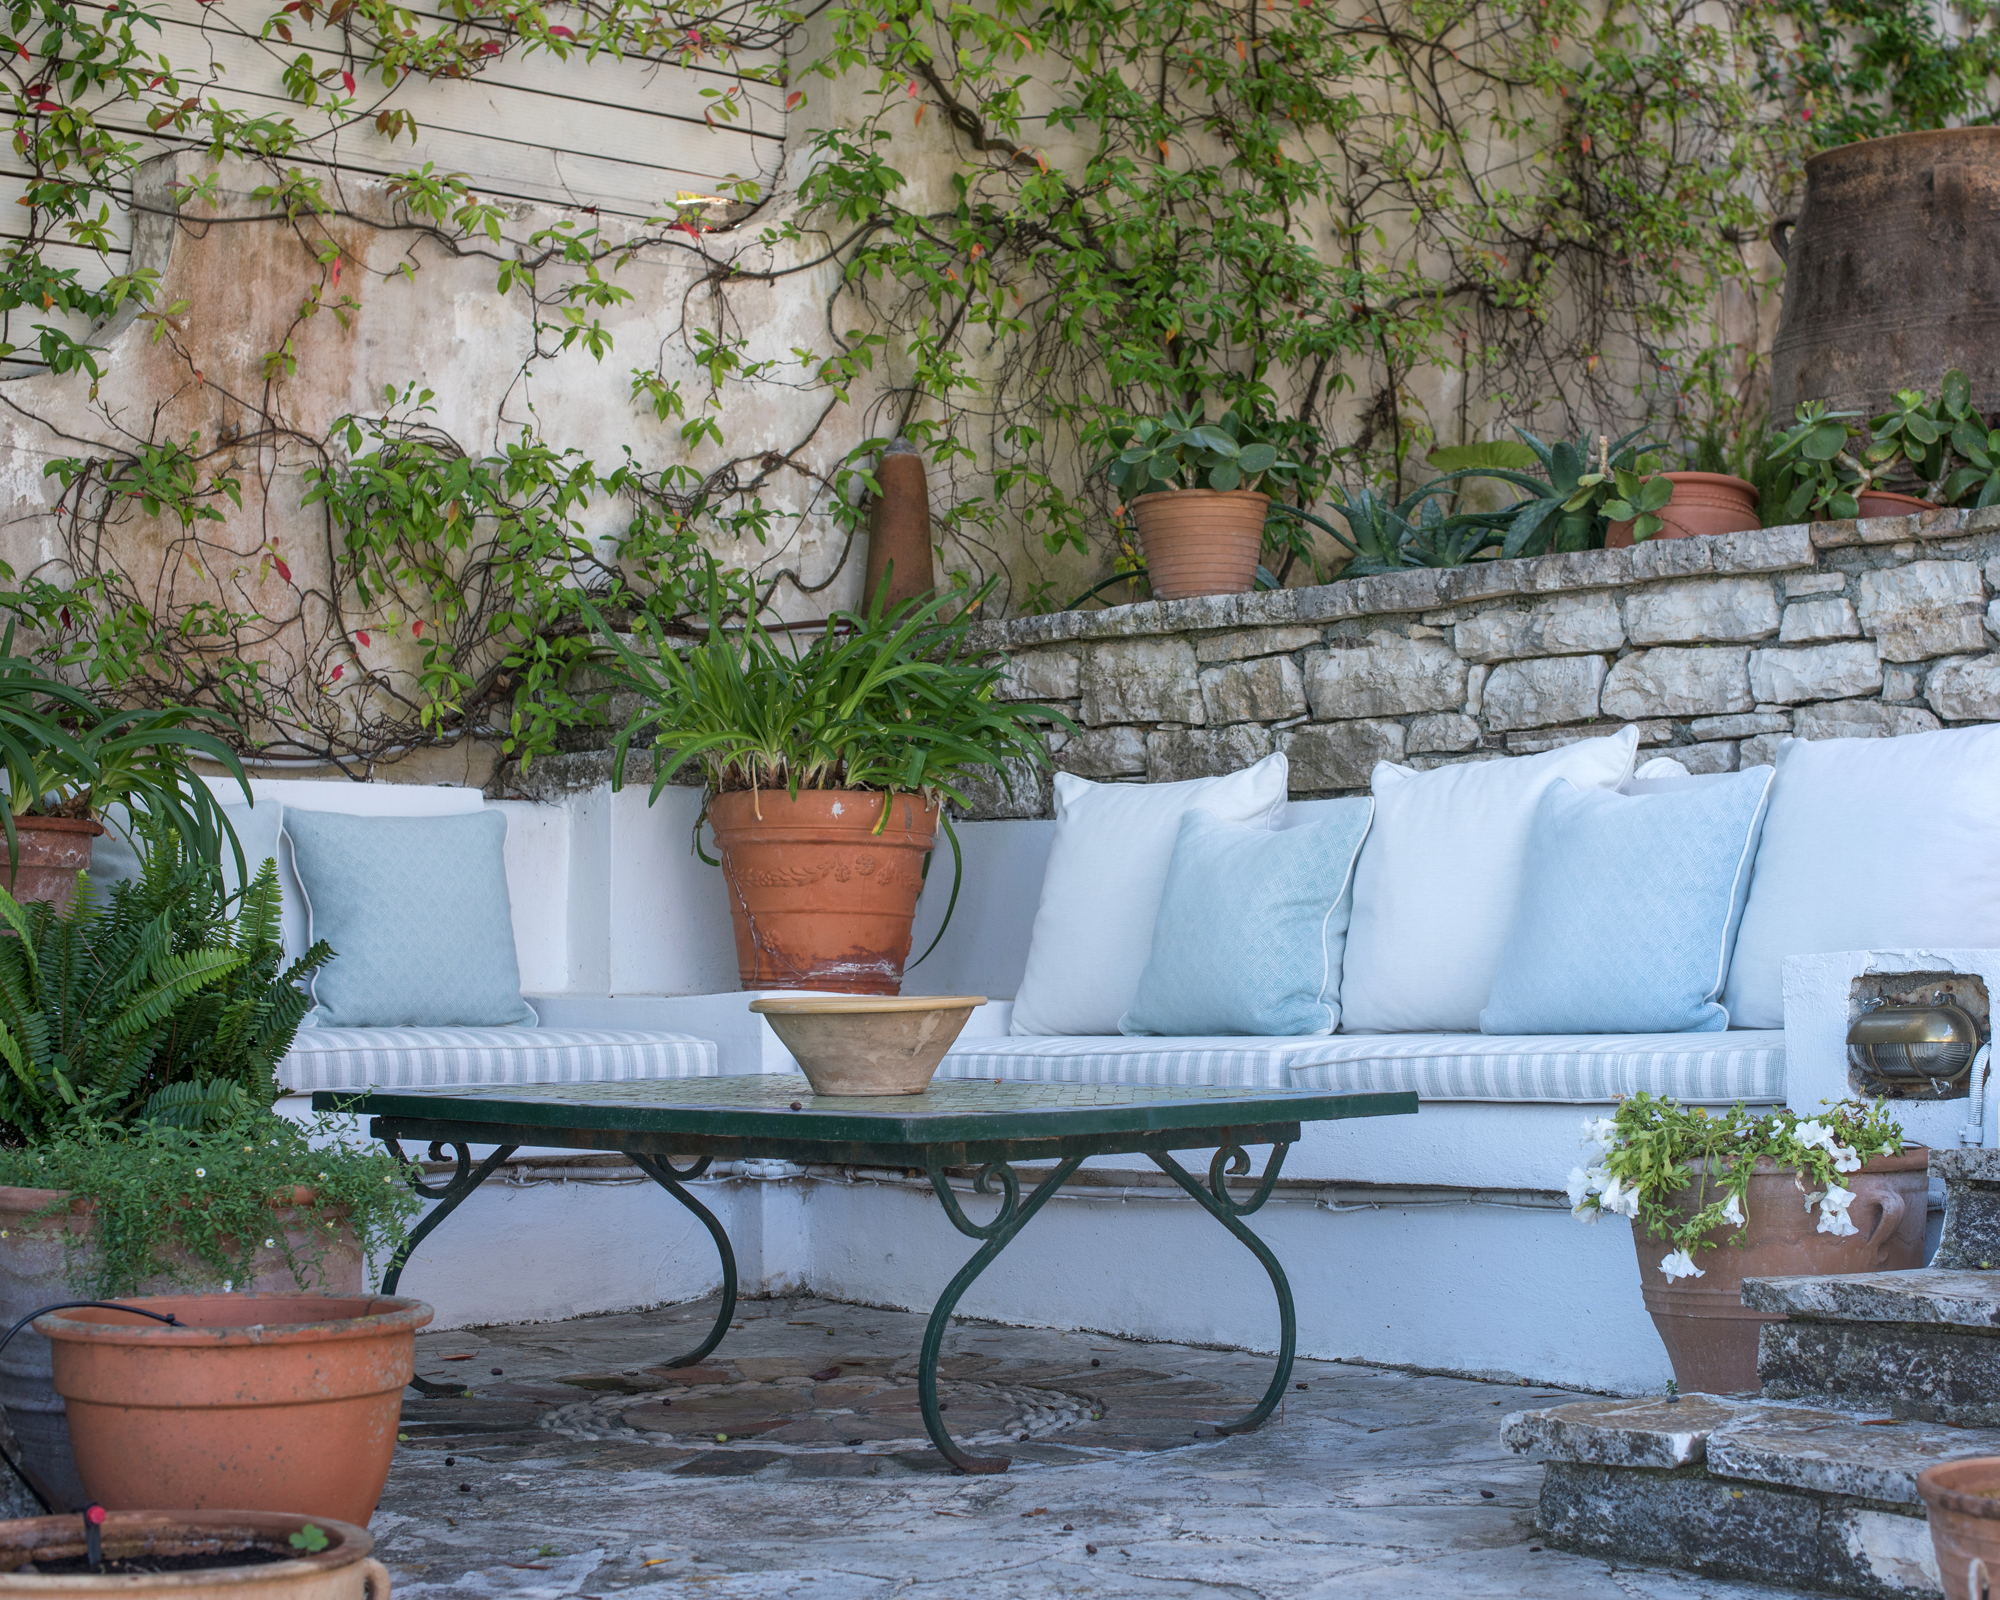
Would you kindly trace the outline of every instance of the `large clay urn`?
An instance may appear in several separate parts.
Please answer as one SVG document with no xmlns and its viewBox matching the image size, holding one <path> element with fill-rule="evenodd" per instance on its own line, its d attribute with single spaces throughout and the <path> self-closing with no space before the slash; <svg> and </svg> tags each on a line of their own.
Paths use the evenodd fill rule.
<svg viewBox="0 0 2000 1600">
<path fill-rule="evenodd" d="M 801 790 L 795 799 L 783 789 L 723 792 L 707 806 L 726 878 L 743 989 L 807 989 L 896 996 L 911 946 L 913 917 L 939 820 L 938 809 L 912 794 L 846 790 Z"/>
<path fill-rule="evenodd" d="M 1806 162 L 1806 194 L 1797 219 L 1780 218 L 1772 238 L 1785 260 L 1782 313 L 1773 348 L 1771 385 L 1772 417 L 1789 421 L 1798 402 L 1823 399 L 1840 409 L 1873 413 L 1886 409 L 1899 387 L 1936 390 L 1945 371 L 1956 366 L 1969 376 L 1974 404 L 1983 412 L 2000 411 L 2000 128 L 1982 127 L 1913 133 L 1845 145 L 1819 153 Z"/>
<path fill-rule="evenodd" d="M 1713 1246 L 1692 1252 L 1703 1276 L 1668 1280 L 1658 1267 L 1674 1245 L 1633 1226 L 1644 1302 L 1668 1351 L 1680 1390 L 1689 1393 L 1735 1394 L 1758 1387 L 1756 1357 L 1760 1327 L 1785 1318 L 1752 1311 L 1741 1303 L 1741 1285 L 1746 1278 L 1907 1270 L 1921 1265 L 1928 1196 L 1928 1149 L 1909 1145 L 1899 1155 L 1877 1157 L 1843 1180 L 1856 1194 L 1848 1213 L 1858 1232 L 1844 1237 L 1817 1231 L 1818 1207 L 1808 1205 L 1796 1173 L 1760 1158 L 1745 1200 L 1747 1224 L 1741 1246 L 1729 1243 L 1738 1230 L 1724 1226 L 1706 1236 Z M 1691 1215 L 1702 1203 L 1692 1182 L 1681 1201 L 1682 1214 Z"/>
</svg>

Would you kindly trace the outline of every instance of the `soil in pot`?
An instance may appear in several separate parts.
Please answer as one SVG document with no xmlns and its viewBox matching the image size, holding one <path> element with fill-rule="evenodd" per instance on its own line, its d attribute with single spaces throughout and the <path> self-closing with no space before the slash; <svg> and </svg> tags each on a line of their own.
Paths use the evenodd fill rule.
<svg viewBox="0 0 2000 1600">
<path fill-rule="evenodd" d="M 0 872 L 4 872 L 6 887 L 18 901 L 48 901 L 60 911 L 72 904 L 79 873 L 90 868 L 93 839 L 106 831 L 99 823 L 88 819 L 24 816 L 15 818 L 17 853 L 10 864 L 0 849 Z"/>
<path fill-rule="evenodd" d="M 1858 518 L 1870 518 L 1900 516 L 1940 509 L 1935 503 L 1918 497 L 1878 490 L 1866 490 L 1857 496 Z"/>
<path fill-rule="evenodd" d="M 124 1303 L 176 1316 L 182 1325 L 170 1326 L 106 1309 L 82 1308 L 45 1315 L 34 1326 L 52 1342 L 55 1389 L 64 1397 L 79 1474 L 89 1496 L 113 1511 L 166 1506 L 205 1510 L 236 1508 L 330 1517 L 364 1526 L 379 1497 L 394 1453 L 402 1392 L 414 1372 L 414 1332 L 432 1319 L 432 1308 L 417 1300 L 381 1296 L 231 1295 L 129 1297 Z"/>
<path fill-rule="evenodd" d="M 361 1527 L 324 1517 L 231 1511 L 213 1512 L 110 1512 L 100 1530 L 102 1571 L 92 1571 L 79 1517 L 63 1515 L 0 1523 L 0 1596 L 115 1595 L 131 1600 L 209 1600 L 389 1600 L 390 1575 L 372 1556 L 372 1537 Z M 292 1535 L 304 1535 L 309 1524 L 318 1530 L 318 1551 L 291 1546 Z"/>
<path fill-rule="evenodd" d="M 1153 598 L 1162 600 L 1250 592 L 1255 582 L 1270 499 L 1258 491 L 1186 489 L 1149 492 L 1134 499 L 1129 508 L 1145 561 Z"/>
<path fill-rule="evenodd" d="M 1759 490 L 1747 481 L 1729 475 L 1700 472 L 1671 472 L 1664 474 L 1673 486 L 1672 498 L 1659 514 L 1664 525 L 1650 537 L 1654 539 L 1671 539 L 1723 534 L 1754 530 L 1762 526 L 1758 512 Z M 1621 548 L 1633 545 L 1632 522 L 1612 522 L 1607 528 L 1606 548 Z"/>
<path fill-rule="evenodd" d="M 750 1010 L 764 1015 L 781 1042 L 790 1050 L 817 1095 L 915 1095 L 926 1091 L 942 1058 L 975 1009 L 986 1002 L 983 996 L 903 997 L 850 996 L 752 1001 Z"/>
<path fill-rule="evenodd" d="M 716 838 L 728 891 L 743 989 L 808 989 L 861 994 L 898 995 L 911 944 L 911 928 L 927 855 L 935 841 L 939 813 L 914 794 L 843 790 L 801 790 L 796 798 L 781 790 L 733 791 L 712 797 L 706 813 Z M 889 819 L 877 833 L 887 799 Z"/>
<path fill-rule="evenodd" d="M 1946 1600 L 1985 1600 L 1986 1593 L 2000 1586 L 2000 1457 L 1974 1457 L 1930 1466 L 1917 1475 L 1916 1486 L 1927 1510 L 1929 1531 Z"/>
<path fill-rule="evenodd" d="M 0 1186 L 0 1332 L 36 1309 L 63 1300 L 89 1298 L 75 1287 L 72 1276 L 88 1278 L 96 1264 L 90 1238 L 92 1212 L 88 1202 L 76 1202 L 66 1211 L 41 1215 L 61 1197 L 59 1191 Z M 49 1342 L 31 1326 L 21 1330 L 0 1353 L 0 1405 L 30 1470 L 69 1508 L 80 1507 L 87 1499 L 75 1465 L 63 1401 L 53 1388 Z M 363 1290 L 363 1255 L 351 1228 L 343 1226 L 322 1244 L 315 1234 L 311 1245 L 322 1250 L 320 1274 L 314 1283 L 299 1283 L 280 1249 L 259 1250 L 251 1262 L 251 1277 L 233 1287 L 252 1294 L 287 1293 L 311 1287 L 333 1295 L 357 1295 Z M 205 1282 L 208 1269 L 183 1252 L 176 1280 L 141 1284 L 143 1293 L 223 1287 Z M 274 1221 L 301 1259 L 307 1258 L 309 1215 L 288 1207 L 274 1209 Z"/>
<path fill-rule="evenodd" d="M 1817 1231 L 1818 1209 L 1807 1205 L 1795 1173 L 1765 1159 L 1758 1162 L 1745 1202 L 1747 1222 L 1741 1247 L 1728 1243 L 1738 1230 L 1724 1227 L 1706 1236 L 1715 1247 L 1692 1252 L 1702 1277 L 1667 1280 L 1658 1263 L 1675 1247 L 1668 1240 L 1632 1229 L 1645 1304 L 1667 1348 L 1679 1388 L 1686 1393 L 1736 1394 L 1758 1387 L 1756 1360 L 1759 1329 L 1784 1318 L 1752 1311 L 1740 1303 L 1744 1278 L 1905 1270 L 1921 1265 L 1928 1192 L 1928 1149 L 1911 1146 L 1898 1155 L 1875 1158 L 1842 1180 L 1857 1193 L 1848 1213 L 1859 1231 L 1845 1238 Z M 1699 1208 L 1693 1184 L 1678 1207 L 1685 1216 Z"/>
</svg>

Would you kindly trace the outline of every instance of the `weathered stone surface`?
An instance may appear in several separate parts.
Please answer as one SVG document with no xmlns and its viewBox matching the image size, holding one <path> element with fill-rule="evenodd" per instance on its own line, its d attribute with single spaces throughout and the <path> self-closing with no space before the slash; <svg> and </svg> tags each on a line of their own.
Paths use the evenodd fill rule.
<svg viewBox="0 0 2000 1600">
<path fill-rule="evenodd" d="M 1779 636 L 1782 643 L 1789 644 L 1814 642 L 1831 639 L 1860 637 L 1861 628 L 1852 603 L 1843 596 L 1792 603 L 1786 607 Z"/>
<path fill-rule="evenodd" d="M 1861 574 L 1857 584 L 1857 609 L 1863 629 L 1878 642 L 1883 659 L 1902 662 L 1979 649 L 1983 644 L 1982 617 L 1986 596 L 1978 565 L 1969 561 L 1919 561 Z"/>
<path fill-rule="evenodd" d="M 1778 748 L 1791 735 L 1787 734 L 1768 734 L 1746 739 L 1739 745 L 1739 769 L 1746 769 L 1757 766 L 1774 765 Z"/>
<path fill-rule="evenodd" d="M 1375 631 L 1363 644 L 1336 644 L 1307 656 L 1306 688 L 1313 716 L 1322 720 L 1390 716 L 1413 712 L 1458 709 L 1466 699 L 1467 665 L 1443 640 L 1411 640 L 1386 631 Z"/>
<path fill-rule="evenodd" d="M 1961 658 L 1940 663 L 1931 670 L 1927 688 L 1927 700 L 1940 716 L 1949 721 L 1976 721 L 2000 718 L 2000 654 L 1970 658 Z"/>
<path fill-rule="evenodd" d="M 1790 732 L 1792 718 L 1788 712 L 1750 712 L 1722 716 L 1693 718 L 1688 728 L 1697 739 L 1740 739 L 1765 734 Z"/>
<path fill-rule="evenodd" d="M 1157 731 L 1146 737 L 1146 777 L 1151 784 L 1233 773 L 1273 753 L 1276 746 L 1273 731 L 1254 724 L 1240 724 L 1220 729 Z"/>
<path fill-rule="evenodd" d="M 1318 643 L 1321 638 L 1321 630 L 1315 627 L 1299 626 L 1293 627 L 1276 626 L 1203 635 L 1194 640 L 1198 662 L 1206 664 L 1241 660 L 1259 656 L 1296 651 Z"/>
<path fill-rule="evenodd" d="M 1909 702 L 1918 699 L 1922 691 L 1925 669 L 1920 665 L 1884 665 L 1883 699 L 1893 702 Z"/>
<path fill-rule="evenodd" d="M 1717 646 L 1702 648 L 1658 648 L 1635 652 L 1616 662 L 1603 685 L 1600 701 L 1602 714 L 1623 719 L 1746 712 L 1754 706 L 1746 674 L 1747 649 Z"/>
<path fill-rule="evenodd" d="M 1793 1317 L 1830 1321 L 1921 1324 L 1971 1329 L 2000 1328 L 2000 1274 L 1975 1270 L 1954 1270 L 1932 1267 L 1889 1272 L 1745 1279 L 1742 1290 L 1742 1303 L 1754 1310 Z"/>
<path fill-rule="evenodd" d="M 1803 701 L 1824 700 L 1879 693 L 1882 679 L 1881 663 L 1874 643 L 1857 641 L 1784 649 L 1762 649 L 1751 654 L 1748 680 L 1757 703 L 1795 704 Z"/>
<path fill-rule="evenodd" d="M 1805 597 L 1841 592 L 1846 586 L 1845 574 L 1838 573 L 1814 573 L 1786 576 L 1782 581 L 1785 598 L 1789 600 Z"/>
<path fill-rule="evenodd" d="M 1680 761 L 1691 775 L 1697 775 L 1738 770 L 1739 746 L 1736 741 L 1713 741 L 1675 748 L 1674 758 Z"/>
<path fill-rule="evenodd" d="M 1124 723 L 1174 722 L 1200 724 L 1206 713 L 1196 681 L 1196 662 L 1193 646 L 1179 639 L 1137 639 L 1094 647 L 1084 659 L 1080 675 L 1081 720 L 1091 726 Z"/>
<path fill-rule="evenodd" d="M 1894 736 L 1936 729 L 1940 725 L 1936 717 L 1920 707 L 1895 706 L 1872 700 L 1850 700 L 1800 707 L 1794 721 L 1794 733 L 1798 738 L 1813 739 Z"/>
<path fill-rule="evenodd" d="M 1126 726 L 1086 731 L 1071 737 L 1052 753 L 1057 769 L 1087 778 L 1102 779 L 1142 774 L 1147 770 L 1145 736 L 1140 730 Z"/>
<path fill-rule="evenodd" d="M 1482 691 L 1486 726 L 1495 731 L 1579 722 L 1598 716 L 1599 696 L 1608 671 L 1602 656 L 1554 656 L 1506 662 L 1494 667 Z"/>
<path fill-rule="evenodd" d="M 1744 1404 L 1729 1398 L 1697 1394 L 1672 1402 L 1658 1398 L 1594 1400 L 1510 1414 L 1502 1421 L 1501 1440 L 1513 1451 L 1551 1461 L 1633 1468 L 1673 1469 L 1704 1462 L 1709 1433 L 1737 1415 Z"/>
<path fill-rule="evenodd" d="M 1268 722 L 1306 715 L 1307 707 L 1303 677 L 1296 663 L 1287 656 L 1279 655 L 1241 661 L 1201 671 L 1199 683 L 1209 725 L 1216 725 L 1255 721 Z"/>
<path fill-rule="evenodd" d="M 1463 708 L 1466 715 L 1476 718 L 1483 713 L 1484 686 L 1491 673 L 1491 667 L 1481 664 L 1470 667 L 1467 677 L 1465 702 Z"/>
<path fill-rule="evenodd" d="M 1297 727 L 1277 736 L 1290 764 L 1290 788 L 1295 794 L 1367 788 L 1377 761 L 1401 762 L 1406 748 L 1404 725 L 1394 721 L 1359 720 Z"/>
<path fill-rule="evenodd" d="M 1625 628 L 1633 646 L 1743 642 L 1768 638 L 1780 628 L 1779 608 L 1771 582 L 1758 578 L 1726 578 L 1674 584 L 1630 595 L 1624 603 Z"/>
<path fill-rule="evenodd" d="M 1404 748 L 1411 752 L 1454 752 L 1468 750 L 1477 745 L 1481 734 L 1480 726 L 1471 718 L 1459 712 L 1437 712 L 1418 716 L 1409 724 Z"/>
<path fill-rule="evenodd" d="M 1760 1331 L 1758 1369 L 1766 1398 L 1802 1398 L 1880 1408 L 1883 1414 L 1983 1427 L 2000 1426 L 2000 1336 L 1950 1327 L 1906 1327 L 1894 1324 L 1793 1321 L 1767 1325 Z"/>
<path fill-rule="evenodd" d="M 1768 1406 L 1754 1408 L 1714 1431 L 1708 1443 L 1707 1468 L 1711 1477 L 1908 1506 L 1919 1515 L 1923 1506 L 1914 1481 L 1919 1472 L 1942 1461 L 1989 1453 L 2000 1439 L 1968 1437 L 1969 1430 L 1911 1420 L 1884 1427 L 1853 1413 L 1808 1407 Z"/>
<path fill-rule="evenodd" d="M 1949 1147 L 1934 1149 L 1929 1155 L 1927 1169 L 1930 1175 L 1941 1179 L 1949 1185 L 1956 1183 L 2000 1188 L 2000 1148 L 1975 1146 L 1971 1147 Z"/>
<path fill-rule="evenodd" d="M 2000 637 L 2000 598 L 1988 604 L 1985 616 L 1985 628 L 1988 633 Z"/>
<path fill-rule="evenodd" d="M 1503 606 L 1468 617 L 1454 629 L 1457 652 L 1468 660 L 1490 663 L 1515 658 L 1616 650 L 1625 643 L 1625 631 L 1615 599 L 1607 593 L 1558 597 L 1522 608 Z"/>
<path fill-rule="evenodd" d="M 1506 736 L 1506 748 L 1509 755 L 1536 754 L 1568 745 L 1587 738 L 1601 736 L 1605 729 L 1597 727 L 1567 727 L 1527 732 L 1515 732 Z"/>
<path fill-rule="evenodd" d="M 1934 1270 L 1986 1271 L 2000 1266 L 2000 1149 L 1971 1147 L 1934 1150 L 1930 1160 L 1931 1175 L 1944 1181 L 1946 1210 L 1942 1240 L 1932 1264 Z"/>
<path fill-rule="evenodd" d="M 1043 649 L 1024 652 L 1010 657 L 997 692 L 999 698 L 1019 701 L 1058 702 L 1076 699 L 1080 692 L 1080 657 L 1076 651 Z"/>
<path fill-rule="evenodd" d="M 1051 807 L 1051 778 L 1046 770 L 1022 758 L 1011 758 L 999 768 L 981 767 L 966 772 L 959 782 L 967 802 L 958 814 L 969 820 L 1034 819 L 1048 815 Z"/>
</svg>

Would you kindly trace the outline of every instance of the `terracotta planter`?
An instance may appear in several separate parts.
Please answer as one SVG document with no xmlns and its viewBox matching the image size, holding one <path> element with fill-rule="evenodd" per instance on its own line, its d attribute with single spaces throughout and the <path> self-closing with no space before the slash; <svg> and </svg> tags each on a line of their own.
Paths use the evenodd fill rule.
<svg viewBox="0 0 2000 1600">
<path fill-rule="evenodd" d="M 25 816 L 14 818 L 18 851 L 10 866 L 0 855 L 0 869 L 6 869 L 6 888 L 21 902 L 48 901 L 61 911 L 73 902 L 78 875 L 90 866 L 93 839 L 106 830 L 93 820 Z"/>
<path fill-rule="evenodd" d="M 1972 1457 L 1934 1465 L 1920 1472 L 1915 1483 L 1926 1507 L 1930 1534 L 1946 1600 L 1985 1600 L 1989 1591 L 2000 1587 L 2000 1457 Z"/>
<path fill-rule="evenodd" d="M 121 1600 L 390 1600 L 390 1573 L 372 1555 L 372 1537 L 362 1527 L 329 1518 L 238 1511 L 216 1512 L 110 1512 L 101 1529 L 101 1551 L 107 1563 L 202 1557 L 249 1550 L 273 1552 L 270 1562 L 158 1572 L 23 1571 L 26 1566 L 65 1566 L 88 1557 L 78 1517 L 45 1517 L 0 1523 L 0 1596 L 71 1600 L 117 1597 Z M 326 1536 L 327 1546 L 315 1554 L 291 1549 L 288 1540 L 310 1522 Z"/>
<path fill-rule="evenodd" d="M 1867 490 L 1857 496 L 1859 518 L 1891 517 L 1938 510 L 1936 503 L 1918 497 L 1876 490 Z"/>
<path fill-rule="evenodd" d="M 1757 1341 L 1761 1326 L 1785 1319 L 1752 1311 L 1741 1304 L 1740 1289 L 1744 1278 L 1907 1270 L 1921 1265 L 1927 1206 L 1927 1148 L 1908 1147 L 1898 1156 L 1876 1158 L 1844 1180 L 1857 1194 L 1849 1213 L 1859 1232 L 1846 1238 L 1817 1232 L 1818 1209 L 1807 1207 L 1793 1171 L 1760 1159 L 1746 1198 L 1747 1227 L 1743 1246 L 1727 1244 L 1737 1230 L 1725 1227 L 1706 1236 L 1717 1246 L 1693 1253 L 1704 1276 L 1668 1281 L 1659 1270 L 1659 1261 L 1674 1248 L 1668 1240 L 1632 1229 L 1645 1304 L 1667 1348 L 1680 1389 L 1687 1393 L 1737 1394 L 1757 1388 Z M 1692 1184 L 1679 1208 L 1684 1216 L 1698 1209 Z"/>
<path fill-rule="evenodd" d="M 186 1326 L 170 1326 L 103 1309 L 81 1308 L 39 1317 L 34 1327 L 52 1342 L 55 1389 L 64 1397 L 80 1477 L 91 1498 L 115 1511 L 159 1507 L 287 1512 L 365 1525 L 377 1502 L 395 1449 L 402 1391 L 414 1373 L 414 1334 L 434 1313 L 421 1301 L 380 1296 L 231 1295 L 130 1297 L 125 1303 L 175 1315 Z"/>
<path fill-rule="evenodd" d="M 1133 499 L 1129 508 L 1145 560 L 1154 599 L 1164 599 L 1250 592 L 1255 582 L 1269 500 L 1258 491 L 1185 489 L 1150 492 Z"/>
<path fill-rule="evenodd" d="M 72 1282 L 71 1263 L 86 1277 L 95 1262 L 89 1238 L 94 1212 L 88 1201 L 75 1201 L 66 1212 L 38 1216 L 61 1197 L 60 1191 L 0 1186 L 0 1332 L 36 1309 L 63 1300 L 84 1297 Z M 63 1402 L 52 1385 L 50 1344 L 32 1326 L 21 1330 L 0 1354 L 0 1403 L 30 1469 L 65 1507 L 80 1507 L 87 1498 L 77 1473 Z M 279 1249 L 259 1250 L 252 1260 L 252 1277 L 235 1286 L 248 1293 L 280 1293 L 313 1286 L 335 1296 L 362 1292 L 364 1259 L 352 1229 L 344 1225 L 326 1243 L 319 1282 L 308 1286 L 298 1283 Z M 297 1250 L 307 1240 L 308 1220 L 289 1207 L 274 1208 L 274 1223 Z M 145 1293 L 164 1293 L 188 1286 L 222 1288 L 204 1283 L 192 1256 L 181 1255 L 188 1269 L 179 1282 L 159 1281 L 141 1285 Z"/>
<path fill-rule="evenodd" d="M 845 790 L 802 790 L 795 800 L 782 790 L 734 791 L 712 797 L 707 808 L 727 882 L 743 989 L 808 989 L 895 996 L 910 949 L 912 919 L 923 884 L 924 861 L 935 840 L 939 812 L 914 795 Z M 890 804 L 889 821 L 877 834 L 886 797 Z"/>
<path fill-rule="evenodd" d="M 765 1016 L 777 1036 L 795 1058 L 817 1095 L 908 1095 L 924 1093 L 944 1055 L 975 1008 L 985 1003 L 984 996 L 912 997 L 900 998 L 855 996 L 752 1001 L 750 1009 Z"/>
<path fill-rule="evenodd" d="M 1762 525 L 1758 513 L 1759 492 L 1751 483 L 1732 476 L 1701 472 L 1671 472 L 1663 474 L 1673 485 L 1672 499 L 1660 513 L 1664 526 L 1650 537 L 1654 539 L 1670 539 L 1733 533 L 1758 529 Z M 1607 529 L 1606 548 L 1623 548 L 1633 544 L 1631 521 L 1611 523 Z"/>
</svg>

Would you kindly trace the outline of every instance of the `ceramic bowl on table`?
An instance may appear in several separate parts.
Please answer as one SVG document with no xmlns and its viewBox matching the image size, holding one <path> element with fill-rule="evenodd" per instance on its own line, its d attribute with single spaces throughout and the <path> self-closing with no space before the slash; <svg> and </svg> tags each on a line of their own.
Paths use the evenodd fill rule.
<svg viewBox="0 0 2000 1600">
<path fill-rule="evenodd" d="M 912 1095 L 924 1093 L 944 1055 L 984 996 L 907 996 L 801 995 L 753 1000 L 749 1009 L 764 1016 L 804 1072 L 816 1095 Z"/>
</svg>

